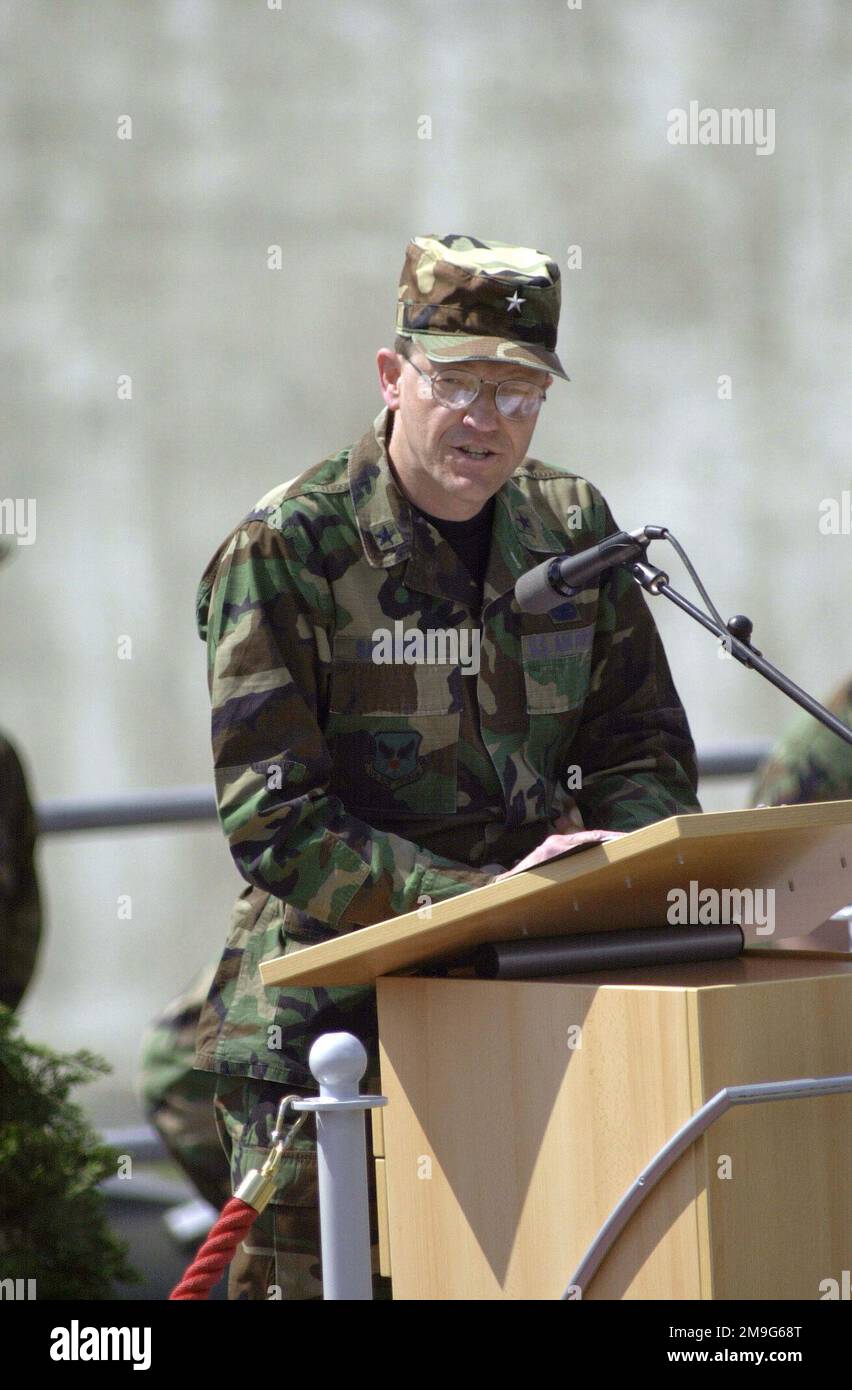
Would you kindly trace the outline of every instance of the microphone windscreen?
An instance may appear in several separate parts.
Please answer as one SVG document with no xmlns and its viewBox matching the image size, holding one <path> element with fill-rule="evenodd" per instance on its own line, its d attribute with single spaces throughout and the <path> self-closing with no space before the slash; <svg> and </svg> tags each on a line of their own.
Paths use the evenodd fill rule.
<svg viewBox="0 0 852 1390">
<path fill-rule="evenodd" d="M 554 590 L 548 579 L 548 573 L 555 560 L 552 557 L 520 577 L 515 585 L 515 597 L 519 607 L 522 611 L 535 614 L 544 614 L 561 605 L 566 604 L 566 596 Z"/>
</svg>

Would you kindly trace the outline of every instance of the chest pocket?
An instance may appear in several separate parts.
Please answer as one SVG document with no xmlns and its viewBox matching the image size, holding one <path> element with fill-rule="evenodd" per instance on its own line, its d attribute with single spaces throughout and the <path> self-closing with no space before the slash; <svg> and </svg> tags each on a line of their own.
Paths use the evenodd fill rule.
<svg viewBox="0 0 852 1390">
<path fill-rule="evenodd" d="M 335 640 L 330 686 L 326 738 L 333 761 L 332 789 L 348 809 L 368 820 L 371 813 L 388 813 L 399 817 L 455 813 L 457 794 L 457 755 L 461 709 L 460 669 L 455 666 L 434 664 L 374 663 L 369 656 L 353 660 L 353 641 Z"/>
<path fill-rule="evenodd" d="M 584 627 L 559 630 L 522 636 L 522 657 L 528 714 L 554 714 L 576 710 L 583 704 L 589 689 L 595 625 L 590 624 Z"/>
</svg>

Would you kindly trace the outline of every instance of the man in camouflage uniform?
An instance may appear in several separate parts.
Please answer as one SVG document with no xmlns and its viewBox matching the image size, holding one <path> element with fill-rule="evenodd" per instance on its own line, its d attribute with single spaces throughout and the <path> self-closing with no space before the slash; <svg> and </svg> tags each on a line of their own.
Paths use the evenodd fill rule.
<svg viewBox="0 0 852 1390">
<path fill-rule="evenodd" d="M 37 834 L 36 819 L 20 758 L 9 740 L 0 733 L 0 1003 L 12 1010 L 17 1008 L 33 976 L 42 932 L 41 902 L 34 855 Z M 13 543 L 0 537 L 0 566 L 12 555 Z"/>
<path fill-rule="evenodd" d="M 752 794 L 752 804 L 771 806 L 837 800 L 852 799 L 852 747 L 802 709 L 788 726 L 768 759 L 758 771 Z M 852 729 L 852 676 L 837 688 L 826 703 L 826 708 Z"/>
<path fill-rule="evenodd" d="M 215 1074 L 194 1069 L 197 1029 L 201 1011 L 216 972 L 218 958 L 204 966 L 181 994 L 171 1002 L 146 1033 L 141 1049 L 138 1087 L 148 1120 L 158 1131 L 171 1156 L 191 1180 L 204 1198 L 219 1211 L 231 1196 L 230 1169 L 217 1130 L 213 1105 Z"/>
<path fill-rule="evenodd" d="M 788 725 L 766 762 L 758 769 L 752 791 L 752 804 L 771 806 L 852 799 L 852 747 L 802 709 Z M 805 937 L 787 939 L 777 944 L 782 949 L 826 949 L 846 951 L 852 949 L 852 922 L 838 921 L 823 923 Z M 852 729 L 852 676 L 837 688 L 825 703 L 827 708 Z"/>
<path fill-rule="evenodd" d="M 42 930 L 40 896 L 34 861 L 36 821 L 21 763 L 13 746 L 0 734 L 0 1003 L 13 1010 L 17 1008 L 33 976 Z"/>
<path fill-rule="evenodd" d="M 327 1030 L 351 1030 L 369 1049 L 368 1088 L 379 1086 L 375 993 L 371 988 L 264 989 L 258 972 L 262 961 L 485 885 L 547 841 L 555 854 L 580 826 L 627 831 L 675 814 L 699 811 L 694 746 L 654 622 L 632 576 L 618 568 L 547 615 L 522 614 L 514 600 L 514 582 L 546 557 L 589 547 L 617 528 L 603 497 L 590 481 L 526 456 L 544 389 L 564 371 L 555 352 L 560 299 L 559 267 L 541 252 L 457 235 L 409 242 L 399 291 L 396 348 L 376 355 L 385 406 L 361 439 L 267 494 L 221 545 L 207 568 L 198 595 L 198 629 L 207 644 L 217 802 L 234 861 L 247 882 L 199 1025 L 197 1066 L 216 1073 L 216 1109 L 235 1184 L 265 1156 L 278 1099 L 287 1091 L 316 1093 L 306 1060 L 312 1040 Z M 273 1284 L 287 1297 L 320 1297 L 315 1145 L 304 1126 L 278 1191 L 231 1268 L 230 1295 L 264 1298 Z"/>
</svg>

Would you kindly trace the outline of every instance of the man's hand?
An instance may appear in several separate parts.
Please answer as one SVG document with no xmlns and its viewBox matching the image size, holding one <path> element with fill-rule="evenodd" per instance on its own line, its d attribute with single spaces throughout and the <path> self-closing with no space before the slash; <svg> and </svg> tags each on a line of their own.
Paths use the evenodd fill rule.
<svg viewBox="0 0 852 1390">
<path fill-rule="evenodd" d="M 549 835 L 540 845 L 510 870 L 500 875 L 493 881 L 497 882 L 540 864 L 561 854 L 577 845 L 599 843 L 622 836 L 625 832 L 602 830 L 578 830 L 567 816 L 560 816 L 554 823 L 558 833 Z"/>
</svg>

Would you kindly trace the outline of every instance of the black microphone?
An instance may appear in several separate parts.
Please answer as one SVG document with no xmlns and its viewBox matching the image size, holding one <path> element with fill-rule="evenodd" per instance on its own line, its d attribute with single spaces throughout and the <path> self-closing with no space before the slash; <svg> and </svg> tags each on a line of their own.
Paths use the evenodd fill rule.
<svg viewBox="0 0 852 1390">
<path fill-rule="evenodd" d="M 612 566 L 639 558 L 644 554 L 653 532 L 660 533 L 664 528 L 648 526 L 629 532 L 619 531 L 608 536 L 601 542 L 578 553 L 552 557 L 520 577 L 515 586 L 515 597 L 519 607 L 524 612 L 542 614 L 562 605 Z"/>
</svg>

